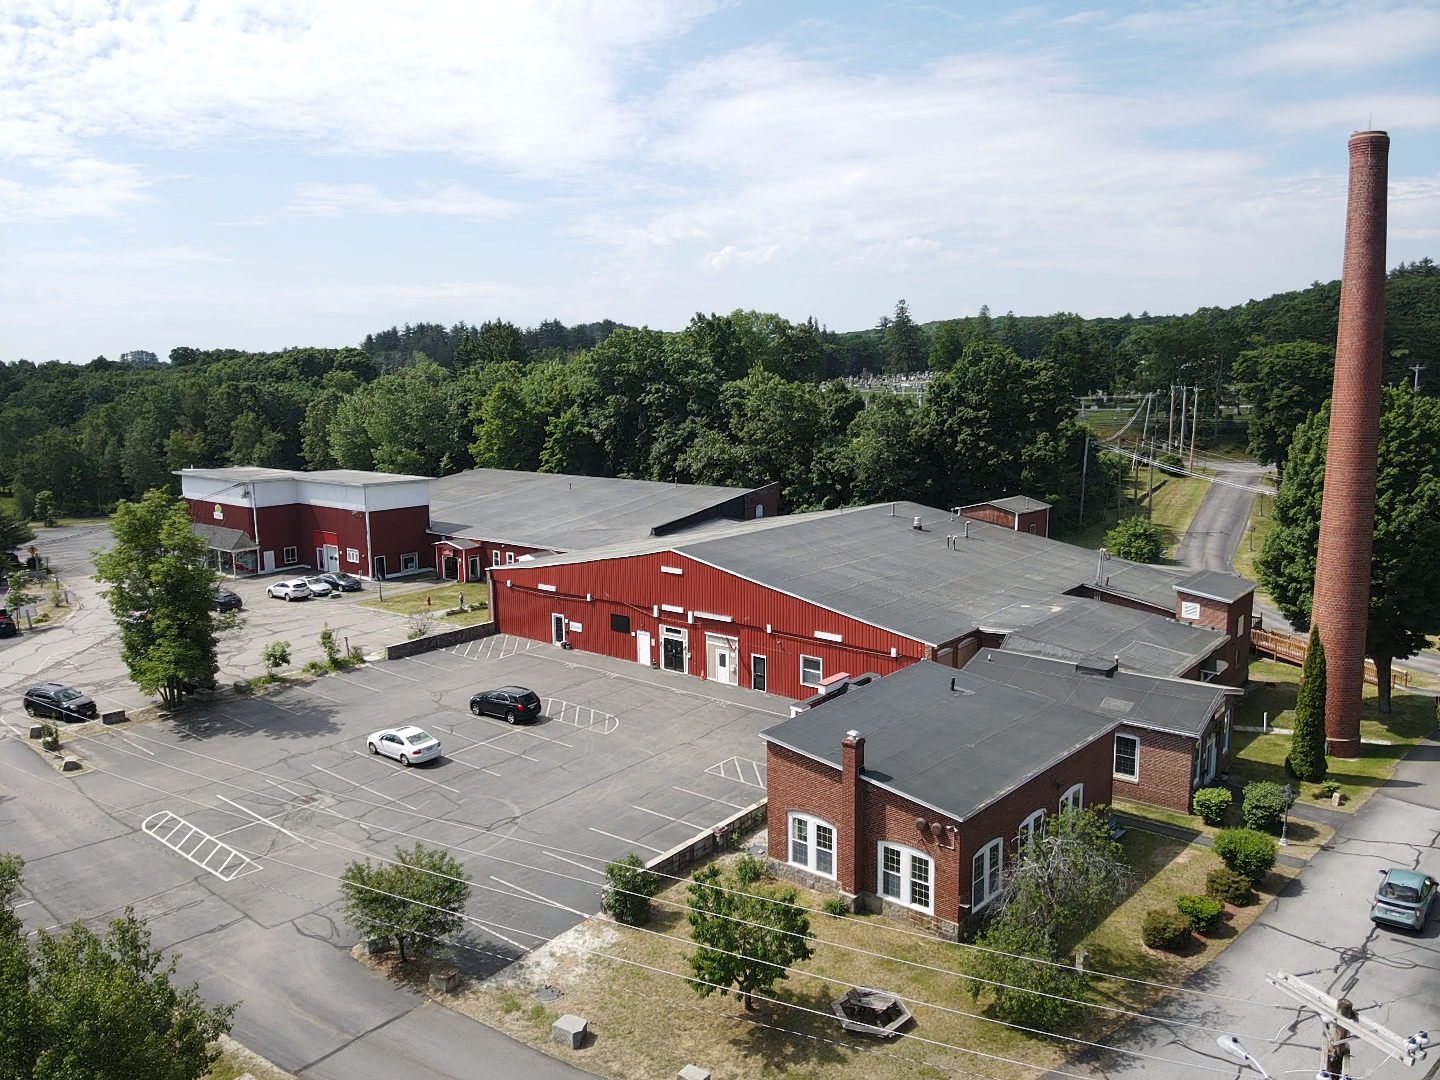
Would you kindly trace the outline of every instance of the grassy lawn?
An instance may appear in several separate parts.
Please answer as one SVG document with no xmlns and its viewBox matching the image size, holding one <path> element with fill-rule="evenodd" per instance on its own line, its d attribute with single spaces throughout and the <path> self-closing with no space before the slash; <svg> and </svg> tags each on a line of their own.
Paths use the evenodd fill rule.
<svg viewBox="0 0 1440 1080">
<path fill-rule="evenodd" d="M 981 1074 L 1005 1078 L 1031 1075 L 1030 1070 L 921 1041 L 932 1040 L 1053 1068 L 1064 1063 L 1073 1045 L 1024 1034 L 985 1018 L 986 995 L 976 1001 L 967 991 L 962 977 L 972 951 L 877 915 L 834 917 L 812 913 L 815 955 L 777 987 L 777 999 L 748 1014 L 735 997 L 698 997 L 685 981 L 690 942 L 684 909 L 685 883 L 675 883 L 657 898 L 651 925 L 640 931 L 594 917 L 490 982 L 469 985 L 444 1002 L 544 1051 L 610 1077 L 675 1075 L 685 1063 L 701 1064 L 719 1078 L 784 1076 L 828 1080 L 863 1074 L 872 1080 Z M 1204 965 L 1259 913 L 1269 893 L 1258 904 L 1234 911 L 1209 940 L 1197 939 L 1182 955 L 1154 954 L 1139 944 L 1139 925 L 1149 907 L 1170 906 L 1181 892 L 1203 892 L 1205 874 L 1221 862 L 1205 849 L 1132 830 L 1123 845 L 1144 882 L 1101 926 L 1078 943 L 1090 952 L 1092 968 L 1171 982 Z M 830 1001 L 852 985 L 878 986 L 900 993 L 917 1017 L 909 1032 L 920 1037 L 885 1045 L 843 1033 L 830 1016 Z M 563 1049 L 549 1041 L 549 1024 L 565 1011 L 586 1016 L 595 1040 L 581 1052 Z M 1155 995 L 1145 987 L 1096 979 L 1090 996 L 1097 1002 L 1135 1007 L 1147 1005 Z M 389 959 L 365 961 L 420 987 L 428 971 L 425 961 L 402 966 Z M 1078 1036 L 1100 1038 L 1119 1023 L 1115 1015 L 1090 1009 Z M 561 991 L 557 1002 L 539 1003 L 533 993 L 546 984 Z M 825 895 L 801 889 L 801 904 L 816 908 Z M 1276 889 L 1285 879 L 1271 875 Z"/>
<path fill-rule="evenodd" d="M 1264 542 L 1273 526 L 1273 497 L 1267 495 L 1258 496 L 1254 501 L 1245 536 L 1237 552 L 1234 564 L 1235 572 L 1252 581 L 1256 580 L 1254 565 L 1255 560 L 1263 549 Z M 1256 590 L 1262 594 L 1264 590 Z"/>
<path fill-rule="evenodd" d="M 1152 518 L 1164 535 L 1166 546 L 1165 559 L 1172 558 L 1180 540 L 1185 534 L 1209 487 L 1209 482 L 1201 478 L 1164 476 L 1156 469 L 1155 490 L 1150 497 Z M 1111 489 L 1109 506 L 1106 515 L 1090 523 L 1083 529 L 1060 538 L 1071 544 L 1096 549 L 1105 544 L 1105 534 L 1115 527 L 1114 493 Z M 1134 513 L 1135 485 L 1127 479 L 1123 490 L 1127 517 Z M 1145 486 L 1148 479 L 1148 469 L 1142 469 L 1139 490 L 1141 514 L 1147 512 Z M 1089 495 L 1097 498 L 1101 493 L 1092 490 Z"/>
<path fill-rule="evenodd" d="M 361 601 L 361 605 L 407 616 L 429 611 L 439 618 L 442 612 L 459 606 L 464 596 L 468 605 L 479 605 L 479 609 L 448 616 L 442 620 L 447 627 L 467 626 L 487 621 L 490 615 L 487 608 L 488 590 L 483 583 L 457 584 L 453 582 L 432 581 L 418 585 L 406 585 L 386 586 L 384 600 L 378 599 L 378 589 L 374 585 L 367 587 L 377 594 L 375 598 Z"/>
<path fill-rule="evenodd" d="M 1392 713 L 1383 717 L 1377 710 L 1377 688 L 1366 685 L 1362 702 L 1361 737 L 1390 740 L 1391 745 L 1363 744 L 1358 759 L 1329 758 L 1328 779 L 1339 782 L 1348 808 L 1353 810 L 1392 775 L 1396 762 L 1437 727 L 1436 698 L 1396 691 L 1392 693 Z M 1259 685 L 1236 706 L 1236 724 L 1259 727 L 1266 712 L 1271 726 L 1292 727 L 1300 668 L 1273 661 L 1258 661 L 1251 664 L 1251 679 Z M 1242 782 L 1259 779 L 1290 783 L 1283 764 L 1291 742 L 1289 735 L 1236 731 L 1231 775 Z M 1306 784 L 1301 789 L 1308 796 L 1315 786 Z"/>
<path fill-rule="evenodd" d="M 1115 809 L 1128 815 L 1165 825 L 1186 829 L 1198 835 L 1213 837 L 1221 828 L 1244 826 L 1239 798 L 1234 802 L 1220 826 L 1208 826 L 1198 816 L 1182 813 L 1169 809 L 1117 798 L 1112 801 Z M 1326 826 L 1298 820 L 1290 820 L 1286 836 L 1288 843 L 1287 854 L 1307 859 L 1315 854 L 1334 834 L 1334 830 Z"/>
</svg>

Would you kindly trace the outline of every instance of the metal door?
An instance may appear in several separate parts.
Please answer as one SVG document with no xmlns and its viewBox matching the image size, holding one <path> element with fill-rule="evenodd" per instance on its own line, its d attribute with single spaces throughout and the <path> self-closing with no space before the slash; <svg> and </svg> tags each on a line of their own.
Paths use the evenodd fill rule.
<svg viewBox="0 0 1440 1080">
<path fill-rule="evenodd" d="M 552 643 L 559 645 L 565 642 L 566 638 L 566 620 L 564 615 L 559 613 L 552 613 Z"/>
<path fill-rule="evenodd" d="M 263 567 L 265 572 L 273 572 L 276 567 L 275 551 L 271 550 L 263 552 Z"/>
<path fill-rule="evenodd" d="M 652 662 L 652 642 L 650 633 L 644 630 L 636 632 L 637 656 L 637 662 L 648 667 Z"/>
<path fill-rule="evenodd" d="M 687 632 L 676 628 L 662 627 L 662 666 L 668 670 L 684 673 L 688 671 L 687 658 Z"/>
<path fill-rule="evenodd" d="M 384 580 L 386 576 L 386 557 L 378 555 L 373 557 L 373 570 L 375 579 L 380 580 Z"/>
<path fill-rule="evenodd" d="M 340 568 L 339 550 L 337 545 L 326 544 L 323 549 L 324 562 L 322 567 L 324 571 L 334 572 L 338 572 Z"/>
<path fill-rule="evenodd" d="M 760 654 L 752 654 L 752 688 L 763 693 L 767 688 L 767 657 Z"/>
<path fill-rule="evenodd" d="M 449 580 L 454 580 L 457 576 L 457 559 L 452 555 L 446 555 L 442 561 L 442 578 Z"/>
</svg>

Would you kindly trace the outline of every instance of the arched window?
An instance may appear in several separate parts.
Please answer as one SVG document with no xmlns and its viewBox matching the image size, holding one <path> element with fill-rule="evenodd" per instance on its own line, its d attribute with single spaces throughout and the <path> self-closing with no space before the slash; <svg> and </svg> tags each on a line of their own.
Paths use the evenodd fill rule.
<svg viewBox="0 0 1440 1080">
<path fill-rule="evenodd" d="M 1059 802 L 1059 811 L 1063 813 L 1073 810 L 1079 811 L 1083 806 L 1083 783 L 1072 786 L 1066 791 Z"/>
<path fill-rule="evenodd" d="M 1017 836 L 1017 847 L 1022 851 L 1032 842 L 1038 839 L 1043 832 L 1045 812 L 1042 808 L 1036 810 L 1021 823 Z"/>
</svg>

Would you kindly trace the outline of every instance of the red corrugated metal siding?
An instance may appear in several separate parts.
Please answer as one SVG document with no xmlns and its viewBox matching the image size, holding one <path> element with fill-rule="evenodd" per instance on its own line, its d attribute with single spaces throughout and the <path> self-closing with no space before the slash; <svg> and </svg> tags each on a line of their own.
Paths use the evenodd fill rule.
<svg viewBox="0 0 1440 1080">
<path fill-rule="evenodd" d="M 429 506 L 413 506 L 369 513 L 370 539 L 374 554 L 385 558 L 389 574 L 400 570 L 400 555 L 416 553 L 419 567 L 434 567 L 434 537 L 428 534 L 429 518 Z M 370 565 L 369 559 L 362 555 L 362 565 L 367 573 Z M 364 515 L 354 518 L 360 524 L 363 539 Z"/>
<path fill-rule="evenodd" d="M 253 540 L 255 532 L 253 512 L 250 506 L 217 503 L 203 500 L 187 499 L 190 509 L 190 517 L 193 522 L 242 531 Z M 214 510 L 218 505 L 223 513 L 221 517 L 214 516 Z"/>
<path fill-rule="evenodd" d="M 669 625 L 689 632 L 689 674 L 707 676 L 706 632 L 737 639 L 739 685 L 751 686 L 753 654 L 767 656 L 768 691 L 798 699 L 816 692 L 800 683 L 800 655 L 821 657 L 826 677 L 839 672 L 887 674 L 929 654 L 926 644 L 837 613 L 672 552 L 540 567 L 516 565 L 493 569 L 496 618 L 501 631 L 549 642 L 552 615 L 558 613 L 582 628 L 568 634 L 573 647 L 635 661 L 637 654 L 636 631 L 651 633 L 653 659 L 659 663 L 661 628 Z M 631 617 L 629 633 L 611 630 L 612 613 Z M 731 616 L 733 623 L 690 617 L 695 611 Z M 816 639 L 815 631 L 841 634 L 840 644 Z M 655 615 L 655 608 L 666 604 L 684 609 Z M 665 573 L 661 565 L 682 569 L 681 575 Z M 556 586 L 554 593 L 538 589 L 541 584 Z"/>
</svg>

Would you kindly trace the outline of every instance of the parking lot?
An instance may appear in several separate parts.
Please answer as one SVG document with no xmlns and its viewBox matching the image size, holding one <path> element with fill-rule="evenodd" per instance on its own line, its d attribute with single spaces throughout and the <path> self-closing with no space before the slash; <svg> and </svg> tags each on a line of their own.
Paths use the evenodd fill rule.
<svg viewBox="0 0 1440 1080">
<path fill-rule="evenodd" d="M 243 999 L 236 1036 L 292 1069 L 334 1052 L 322 1074 L 342 1075 L 352 1036 L 380 1021 L 363 996 L 327 994 L 324 986 L 345 975 L 329 958 L 354 940 L 339 921 L 337 877 L 348 862 L 418 842 L 448 848 L 472 879 L 471 924 L 455 962 L 475 974 L 488 973 L 597 910 L 604 863 L 632 851 L 648 859 L 764 796 L 763 744 L 755 734 L 787 714 L 781 699 L 503 635 L 250 697 L 229 697 L 181 719 L 130 725 L 74 740 L 92 769 L 76 778 L 43 777 L 11 750 L 0 756 L 0 782 L 28 776 L 15 836 L 27 858 L 30 905 L 20 912 L 32 928 L 99 916 L 136 899 L 162 946 L 182 945 L 185 971 L 213 1001 Z M 533 688 L 546 704 L 541 721 L 524 727 L 469 714 L 470 693 L 509 682 Z M 416 723 L 442 740 L 443 758 L 411 769 L 365 751 L 369 732 Z M 18 699 L 7 696 L 3 721 L 19 737 Z M 78 795 L 85 805 L 54 816 Z"/>
</svg>

